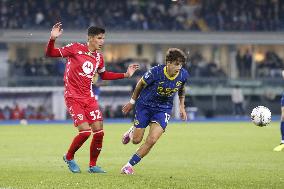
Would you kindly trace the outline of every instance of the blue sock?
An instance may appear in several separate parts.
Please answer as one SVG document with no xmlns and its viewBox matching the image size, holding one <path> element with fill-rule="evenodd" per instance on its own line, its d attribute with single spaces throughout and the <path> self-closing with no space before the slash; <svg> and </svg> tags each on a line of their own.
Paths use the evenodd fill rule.
<svg viewBox="0 0 284 189">
<path fill-rule="evenodd" d="M 137 164 L 141 159 L 142 158 L 138 155 L 136 154 L 135 153 L 129 161 L 129 163 L 133 166 Z"/>
<path fill-rule="evenodd" d="M 280 126 L 281 132 L 282 142 L 280 143 L 284 143 L 284 121 L 281 121 L 281 128 Z"/>
</svg>

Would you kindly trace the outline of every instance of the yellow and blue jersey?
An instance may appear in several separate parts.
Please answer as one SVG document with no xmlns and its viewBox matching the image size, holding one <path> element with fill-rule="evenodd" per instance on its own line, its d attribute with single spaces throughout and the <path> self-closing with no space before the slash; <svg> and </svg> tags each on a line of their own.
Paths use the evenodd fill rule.
<svg viewBox="0 0 284 189">
<path fill-rule="evenodd" d="M 284 107 L 284 93 L 282 93 L 281 102 L 281 107 Z"/>
<path fill-rule="evenodd" d="M 179 89 L 184 86 L 187 81 L 189 74 L 186 70 L 182 68 L 177 75 L 171 77 L 167 74 L 165 65 L 159 65 L 152 68 L 147 72 L 143 75 L 142 79 L 147 85 L 141 92 L 139 97 L 137 103 L 155 110 L 168 112 L 169 113 L 171 112 L 173 105 L 173 100 L 174 96 Z"/>
</svg>

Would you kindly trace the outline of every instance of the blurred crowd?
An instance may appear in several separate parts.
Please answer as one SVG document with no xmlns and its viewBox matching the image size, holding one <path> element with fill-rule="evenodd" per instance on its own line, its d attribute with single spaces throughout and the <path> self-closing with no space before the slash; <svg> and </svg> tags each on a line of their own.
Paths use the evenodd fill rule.
<svg viewBox="0 0 284 189">
<path fill-rule="evenodd" d="M 79 29 L 94 25 L 104 26 L 108 29 L 117 30 L 168 30 L 189 29 L 186 23 L 188 16 L 187 9 L 188 5 L 187 1 L 173 2 L 169 0 L 148 1 L 132 0 L 123 0 L 119 1 L 109 0 L 102 1 L 96 0 L 86 0 L 82 1 L 76 0 L 47 0 L 39 1 L 29 0 L 25 1 L 11 0 L 2 0 L 0 3 L 1 28 L 7 28 L 11 29 L 18 28 L 28 29 L 35 28 L 50 28 L 55 22 L 62 21 L 65 28 Z"/>
<path fill-rule="evenodd" d="M 35 77 L 39 78 L 45 76 L 45 77 L 52 76 L 57 76 L 61 78 L 64 74 L 65 64 L 63 59 L 56 59 L 55 61 L 51 59 L 40 58 L 38 59 L 34 59 L 14 61 L 10 61 L 9 68 L 11 78 L 12 77 L 22 77 L 22 76 L 31 78 Z M 225 72 L 214 62 L 209 62 L 205 61 L 201 54 L 197 52 L 190 57 L 190 61 L 185 65 L 185 69 L 186 69 L 190 72 L 192 77 L 226 77 Z M 119 72 L 125 72 L 129 64 L 134 63 L 140 63 L 140 69 L 134 74 L 137 76 L 141 76 L 148 70 L 152 67 L 159 64 L 155 62 L 151 62 L 146 59 L 137 59 L 129 58 L 127 59 L 123 59 L 112 62 L 106 62 L 106 69 L 110 71 Z"/>
<path fill-rule="evenodd" d="M 9 67 L 10 65 L 9 71 L 9 75 L 13 77 L 14 76 L 63 76 L 65 68 L 65 63 L 63 59 L 48 59 L 44 58 L 40 57 L 42 58 L 26 59 L 20 59 L 13 61 L 9 61 Z"/>
<path fill-rule="evenodd" d="M 2 108 L 1 106 L 0 111 L 0 120 L 20 120 L 24 119 L 31 120 L 52 120 L 54 119 L 54 115 L 48 112 L 44 106 L 35 107 L 30 105 L 29 105 L 25 108 L 21 108 L 18 104 L 14 104 L 14 106 L 12 107 L 6 106 Z"/>
<path fill-rule="evenodd" d="M 26 59 L 21 59 L 13 61 L 9 60 L 9 75 L 12 77 L 19 77 L 23 76 L 30 77 L 54 76 L 58 76 L 62 77 L 64 75 L 65 67 L 65 60 L 61 58 L 56 59 L 52 59 L 46 58 L 40 57 L 42 58 Z M 136 73 L 137 75 L 141 75 L 147 71 L 151 66 L 151 65 L 148 60 L 142 59 L 133 59 L 129 58 L 129 59 L 118 60 L 114 62 L 107 62 L 106 65 L 107 70 L 118 72 L 126 72 L 128 65 L 135 62 L 135 63 L 139 63 L 141 65 L 140 69 Z"/>
<path fill-rule="evenodd" d="M 284 64 L 283 59 L 278 56 L 275 52 L 271 51 L 267 51 L 264 55 L 260 55 L 263 56 L 260 60 L 255 59 L 255 77 L 260 78 L 277 78 L 282 77 L 281 73 L 284 68 Z M 253 60 L 253 56 L 250 50 L 246 50 L 243 54 L 239 51 L 237 52 L 236 57 L 236 62 L 237 66 L 238 74 L 240 78 L 251 78 L 254 73 L 252 73 Z"/>
<path fill-rule="evenodd" d="M 269 51 L 265 53 L 265 56 L 263 61 L 257 62 L 257 77 L 267 77 L 269 78 L 282 77 L 282 71 L 284 68 L 283 59 L 280 58 L 276 53 L 272 51 Z"/>
<path fill-rule="evenodd" d="M 36 59 L 10 61 L 9 67 L 9 72 L 10 78 L 29 78 L 29 84 L 34 84 L 30 82 L 38 82 L 42 78 L 58 78 L 58 80 L 62 81 L 62 77 L 64 73 L 65 64 L 63 59 L 54 59 L 38 58 Z M 235 57 L 237 72 L 239 78 L 252 78 L 253 76 L 270 78 L 281 77 L 281 72 L 284 67 L 284 62 L 275 52 L 271 51 L 266 52 L 261 60 L 253 60 L 252 52 L 249 50 L 242 52 L 238 50 Z M 202 77 L 209 78 L 224 78 L 228 77 L 228 73 L 216 62 L 212 61 L 206 61 L 200 52 L 197 51 L 192 53 L 185 67 L 190 73 L 191 77 L 198 78 Z M 138 59 L 129 58 L 127 59 L 122 59 L 111 62 L 106 62 L 106 69 L 110 71 L 119 72 L 125 72 L 129 64 L 134 63 L 140 63 L 140 69 L 134 74 L 137 76 L 141 76 L 152 67 L 159 64 L 145 59 Z M 51 85 L 62 85 L 62 83 L 55 82 Z M 255 73 L 252 73 L 254 61 L 255 63 Z M 51 84 L 50 80 L 46 81 Z M 35 80 L 32 78 L 38 78 Z"/>
<path fill-rule="evenodd" d="M 284 1 L 280 0 L 240 0 L 236 1 L 224 0 L 201 0 L 200 16 L 205 19 L 207 24 L 211 30 L 224 31 L 222 30 L 241 31 L 269 31 L 284 30 Z"/>
<path fill-rule="evenodd" d="M 146 1 L 142 0 L 123 0 L 119 1 L 109 0 L 102 1 L 96 0 L 86 0 L 82 1 L 76 0 L 44 0 L 40 1 L 30 0 L 23 1 L 15 0 L 0 0 L 0 27 L 8 29 L 34 29 L 50 28 L 55 22 L 62 21 L 66 29 L 70 28 L 75 29 L 85 28 L 91 25 L 95 25 L 104 26 L 108 29 L 113 30 L 199 30 L 203 31 L 214 30 L 221 31 L 225 30 L 244 31 L 268 31 L 283 30 L 284 26 L 284 3 L 280 0 L 240 0 L 236 1 L 222 0 L 179 0 L 175 1 L 167 0 Z"/>
<path fill-rule="evenodd" d="M 219 66 L 213 61 L 211 61 L 207 62 L 204 58 L 199 52 L 196 52 L 192 54 L 190 58 L 190 62 L 184 67 L 189 71 L 191 77 L 197 77 L 197 78 L 202 77 L 206 77 L 213 78 L 211 77 L 219 78 L 223 78 L 227 76 L 220 66 Z"/>
</svg>

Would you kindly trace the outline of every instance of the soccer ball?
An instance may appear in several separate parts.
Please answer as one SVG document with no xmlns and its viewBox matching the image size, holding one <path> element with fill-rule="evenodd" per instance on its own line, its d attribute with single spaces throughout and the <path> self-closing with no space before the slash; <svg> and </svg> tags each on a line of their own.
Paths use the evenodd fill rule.
<svg viewBox="0 0 284 189">
<path fill-rule="evenodd" d="M 253 123 L 257 126 L 261 127 L 266 126 L 270 123 L 271 119 L 271 114 L 270 110 L 266 107 L 262 106 L 258 106 L 254 108 L 251 113 L 251 119 Z"/>
</svg>

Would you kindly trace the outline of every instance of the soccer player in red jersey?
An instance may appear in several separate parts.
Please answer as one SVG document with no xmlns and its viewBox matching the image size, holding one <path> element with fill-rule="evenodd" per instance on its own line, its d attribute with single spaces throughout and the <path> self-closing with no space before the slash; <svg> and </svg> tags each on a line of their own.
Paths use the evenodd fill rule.
<svg viewBox="0 0 284 189">
<path fill-rule="evenodd" d="M 127 78 L 131 77 L 138 68 L 139 70 L 139 65 L 135 64 L 129 65 L 126 73 L 119 73 L 109 72 L 105 70 L 103 55 L 97 51 L 102 48 L 105 38 L 105 29 L 93 26 L 88 28 L 88 40 L 86 44 L 76 43 L 71 43 L 63 47 L 59 48 L 54 47 L 55 40 L 61 35 L 63 31 L 61 22 L 54 25 L 51 31 L 50 39 L 46 48 L 46 56 L 51 57 L 63 57 L 67 59 L 64 77 L 65 93 L 64 92 L 65 102 L 69 112 L 73 119 L 75 127 L 77 127 L 79 133 L 73 140 L 67 152 L 63 157 L 69 168 L 73 173 L 77 173 L 81 172 L 79 167 L 74 160 L 74 154 L 83 144 L 93 132 L 93 135 L 90 147 L 90 159 L 88 172 L 93 173 L 105 173 L 105 171 L 100 167 L 96 165 L 97 159 L 101 151 L 102 147 L 104 133 L 102 112 L 100 111 L 98 103 L 95 99 L 92 89 L 92 78 L 97 72 L 103 80 L 113 80 Z"/>
</svg>

